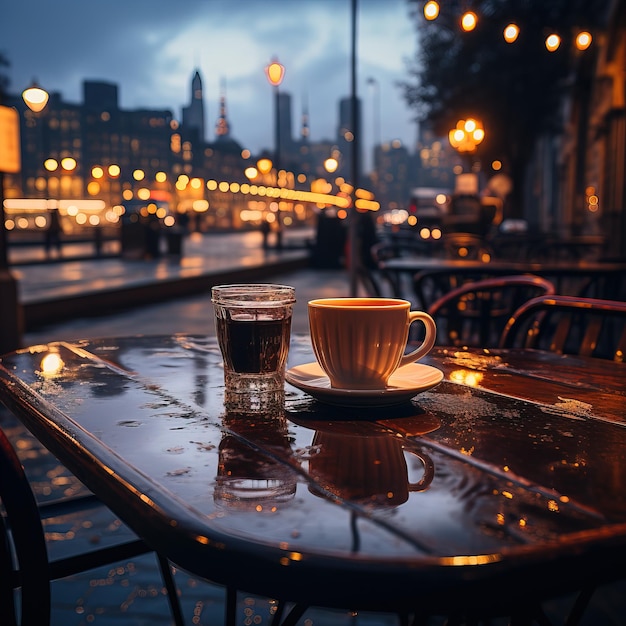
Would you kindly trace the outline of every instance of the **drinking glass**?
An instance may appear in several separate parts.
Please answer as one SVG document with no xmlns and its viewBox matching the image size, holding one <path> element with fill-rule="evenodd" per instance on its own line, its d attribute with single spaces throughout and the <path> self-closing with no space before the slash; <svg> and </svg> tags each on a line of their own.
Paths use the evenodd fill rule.
<svg viewBox="0 0 626 626">
<path fill-rule="evenodd" d="M 292 315 L 296 289 L 290 286 L 271 284 L 231 284 L 212 287 L 212 300 L 215 314 L 216 332 L 224 363 L 225 400 L 226 408 L 231 412 L 263 411 L 274 407 L 284 399 L 284 375 L 289 346 Z"/>
</svg>

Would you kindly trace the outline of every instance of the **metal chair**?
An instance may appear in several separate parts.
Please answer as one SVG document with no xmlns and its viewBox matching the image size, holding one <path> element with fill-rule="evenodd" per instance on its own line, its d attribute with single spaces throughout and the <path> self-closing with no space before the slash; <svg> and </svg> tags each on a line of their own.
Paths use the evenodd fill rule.
<svg viewBox="0 0 626 626">
<path fill-rule="evenodd" d="M 428 313 L 435 319 L 437 326 L 437 344 L 442 345 L 484 347 L 497 347 L 503 329 L 513 312 L 524 302 L 540 294 L 554 294 L 554 287 L 552 283 L 540 277 L 531 275 L 513 275 L 468 282 L 450 291 L 435 301 L 428 309 Z"/>
<path fill-rule="evenodd" d="M 0 622 L 9 626 L 44 626 L 50 623 L 51 609 L 50 582 L 150 552 L 151 548 L 129 530 L 112 542 L 107 539 L 105 547 L 91 547 L 76 554 L 68 544 L 73 543 L 68 538 L 64 543 L 64 555 L 54 559 L 50 558 L 44 525 L 47 521 L 52 523 L 66 516 L 71 516 L 75 522 L 77 516 L 92 520 L 95 515 L 107 515 L 111 520 L 116 517 L 91 494 L 85 496 L 64 498 L 44 504 L 38 504 L 20 460 L 4 430 L 0 429 L 0 578 Z M 173 618 L 177 626 L 182 626 L 183 621 L 173 576 L 168 561 L 157 555 Z"/>
<path fill-rule="evenodd" d="M 608 359 L 623 363 L 626 353 L 626 302 L 555 295 L 545 295 L 532 299 L 521 306 L 513 313 L 503 330 L 499 346 L 507 348 L 517 347 L 543 349 L 554 352 Z"/>
</svg>

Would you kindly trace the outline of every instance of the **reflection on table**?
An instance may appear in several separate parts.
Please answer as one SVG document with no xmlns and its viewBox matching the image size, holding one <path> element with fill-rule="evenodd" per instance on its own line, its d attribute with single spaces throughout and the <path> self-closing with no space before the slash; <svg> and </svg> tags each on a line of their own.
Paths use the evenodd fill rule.
<svg viewBox="0 0 626 626">
<path fill-rule="evenodd" d="M 223 406 L 223 375 L 219 349 L 213 339 L 181 335 L 170 337 L 133 337 L 36 346 L 1 358 L 0 395 L 37 437 L 140 535 L 182 568 L 213 581 L 276 598 L 315 605 L 396 611 L 448 612 L 451 600 L 468 610 L 516 610 L 532 598 L 540 598 L 622 575 L 626 546 L 626 417 L 624 413 L 626 365 L 542 353 L 435 350 L 423 361 L 444 371 L 444 382 L 405 403 L 373 409 L 326 405 L 287 384 L 284 414 L 274 417 L 228 415 Z M 290 367 L 313 360 L 308 337 L 292 337 Z M 55 359 L 56 366 L 42 367 L 45 358 Z"/>
</svg>

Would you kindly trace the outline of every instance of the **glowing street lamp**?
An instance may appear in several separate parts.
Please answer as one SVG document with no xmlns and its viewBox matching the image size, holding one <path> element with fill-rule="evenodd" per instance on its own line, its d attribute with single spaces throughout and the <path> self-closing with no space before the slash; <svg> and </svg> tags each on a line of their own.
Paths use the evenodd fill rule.
<svg viewBox="0 0 626 626">
<path fill-rule="evenodd" d="M 449 130 L 449 141 L 452 147 L 456 149 L 459 153 L 465 153 L 470 154 L 475 152 L 479 144 L 484 140 L 485 132 L 480 122 L 472 118 L 465 120 L 459 120 L 454 129 Z"/>
<path fill-rule="evenodd" d="M 12 139 L 16 138 L 15 145 L 1 145 L 0 150 L 4 157 L 0 162 L 0 318 L 2 322 L 0 326 L 0 354 L 19 348 L 21 343 L 22 325 L 19 303 L 17 295 L 17 281 L 10 270 L 8 260 L 8 250 L 4 208 L 4 176 L 5 172 L 13 173 L 21 169 L 21 159 L 19 151 L 19 118 L 14 110 L 0 105 L 0 121 L 6 125 L 0 134 L 0 138 L 4 137 L 12 144 Z M 35 112 L 40 112 L 45 107 L 48 100 L 48 94 L 36 85 L 23 92 L 24 101 L 29 108 Z"/>
</svg>

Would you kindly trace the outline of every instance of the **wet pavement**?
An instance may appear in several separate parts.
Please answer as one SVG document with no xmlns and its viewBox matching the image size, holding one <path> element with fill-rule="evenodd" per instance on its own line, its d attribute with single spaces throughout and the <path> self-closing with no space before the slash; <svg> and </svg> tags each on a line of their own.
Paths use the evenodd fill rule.
<svg viewBox="0 0 626 626">
<path fill-rule="evenodd" d="M 42 248 L 11 250 L 12 270 L 18 282 L 18 294 L 24 309 L 26 325 L 22 343 L 26 345 L 60 339 L 69 340 L 87 337 L 136 334 L 189 333 L 213 333 L 210 286 L 226 282 L 275 282 L 293 285 L 296 289 L 293 332 L 308 331 L 306 303 L 311 298 L 349 295 L 349 276 L 345 269 L 314 269 L 310 267 L 310 249 L 307 244 L 315 234 L 310 230 L 297 230 L 285 235 L 283 250 L 263 250 L 261 233 L 256 232 L 207 235 L 193 234 L 185 238 L 182 257 L 164 254 L 160 259 L 129 259 L 118 256 L 115 247 L 104 251 L 111 255 L 95 260 L 90 244 L 66 244 L 63 250 L 64 260 L 60 262 L 55 256 L 47 260 Z"/>
</svg>

